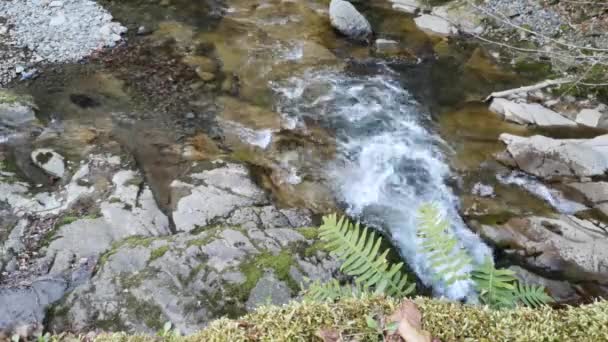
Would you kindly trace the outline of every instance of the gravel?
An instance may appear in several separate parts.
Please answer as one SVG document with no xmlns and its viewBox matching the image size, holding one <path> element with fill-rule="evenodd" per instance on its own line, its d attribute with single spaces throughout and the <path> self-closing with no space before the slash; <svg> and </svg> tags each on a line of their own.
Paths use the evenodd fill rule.
<svg viewBox="0 0 608 342">
<path fill-rule="evenodd" d="M 111 47 L 121 40 L 121 36 L 127 29 L 118 23 L 113 21 L 113 16 L 94 1 L 85 0 L 1 0 L 0 8 L 0 86 L 4 85 L 17 75 L 18 71 L 27 73 L 35 63 L 56 63 L 77 61 L 104 47 Z"/>
<path fill-rule="evenodd" d="M 480 6 L 489 12 L 518 26 L 524 27 L 539 34 L 527 38 L 542 45 L 547 44 L 553 39 L 564 42 L 569 42 L 581 46 L 601 48 L 608 46 L 608 3 L 602 4 L 600 0 L 595 4 L 589 1 L 572 2 L 517 0 L 486 0 Z M 504 25 L 506 29 L 511 29 L 509 25 Z"/>
</svg>

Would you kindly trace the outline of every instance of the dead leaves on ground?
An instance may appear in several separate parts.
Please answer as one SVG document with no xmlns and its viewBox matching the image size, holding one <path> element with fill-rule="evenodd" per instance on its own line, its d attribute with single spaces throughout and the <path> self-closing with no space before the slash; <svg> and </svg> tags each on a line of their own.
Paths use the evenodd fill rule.
<svg viewBox="0 0 608 342">
<path fill-rule="evenodd" d="M 367 326 L 370 331 L 367 337 L 376 333 L 379 339 L 383 341 L 400 342 L 440 342 L 440 339 L 433 339 L 430 333 L 422 329 L 422 315 L 416 304 L 412 301 L 408 299 L 403 301 L 397 310 L 387 317 L 381 316 L 377 317 L 371 316 L 366 317 Z M 323 342 L 348 342 L 360 340 L 362 334 L 345 334 L 337 328 L 324 328 L 319 330 L 316 334 Z"/>
</svg>

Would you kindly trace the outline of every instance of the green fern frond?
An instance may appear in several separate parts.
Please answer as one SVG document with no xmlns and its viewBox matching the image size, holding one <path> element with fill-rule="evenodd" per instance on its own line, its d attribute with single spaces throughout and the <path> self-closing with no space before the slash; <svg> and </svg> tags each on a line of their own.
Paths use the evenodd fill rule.
<svg viewBox="0 0 608 342">
<path fill-rule="evenodd" d="M 412 293 L 415 285 L 408 282 L 407 275 L 401 273 L 402 263 L 392 265 L 386 260 L 388 249 L 380 254 L 381 238 L 367 228 L 361 229 L 359 223 L 354 224 L 343 217 L 338 219 L 336 213 L 323 217 L 323 224 L 319 229 L 319 237 L 328 243 L 328 246 L 338 258 L 344 260 L 340 270 L 350 276 L 355 277 L 356 283 L 366 289 L 382 289 L 388 296 L 402 297 Z"/>
<path fill-rule="evenodd" d="M 517 302 L 530 307 L 535 308 L 550 303 L 554 301 L 545 291 L 543 286 L 521 284 L 523 283 L 518 282 L 515 287 L 514 294 Z"/>
<path fill-rule="evenodd" d="M 325 283 L 321 283 L 318 281 L 313 282 L 305 292 L 304 299 L 318 302 L 329 301 L 335 301 L 342 298 L 363 298 L 371 295 L 372 294 L 360 285 L 341 285 L 337 279 L 333 279 Z"/>
<path fill-rule="evenodd" d="M 459 280 L 464 280 L 469 279 L 468 275 L 461 272 L 463 268 L 471 265 L 472 260 L 468 253 L 458 245 L 458 240 L 454 237 L 448 234 L 449 224 L 446 220 L 442 218 L 439 210 L 436 205 L 430 204 L 424 204 L 419 208 L 418 213 L 419 228 L 418 229 L 418 237 L 423 239 L 419 250 L 423 253 L 427 254 L 430 266 L 436 273 L 435 280 L 443 280 L 448 286 Z"/>
<path fill-rule="evenodd" d="M 487 257 L 484 262 L 473 270 L 472 277 L 475 283 L 480 298 L 482 302 L 496 308 L 505 307 L 512 307 L 516 304 L 515 288 L 515 284 L 517 280 L 513 271 L 506 269 L 496 269 L 490 257 Z"/>
</svg>

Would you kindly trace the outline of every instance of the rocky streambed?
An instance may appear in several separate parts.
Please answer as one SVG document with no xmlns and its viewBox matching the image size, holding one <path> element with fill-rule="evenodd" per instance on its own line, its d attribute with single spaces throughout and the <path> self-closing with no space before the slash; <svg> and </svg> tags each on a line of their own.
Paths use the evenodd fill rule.
<svg viewBox="0 0 608 342">
<path fill-rule="evenodd" d="M 497 51 L 454 33 L 483 30 L 479 23 L 444 6 L 422 13 L 417 3 L 397 0 L 337 7 L 354 16 L 357 30 L 334 18 L 326 1 L 293 2 L 236 0 L 220 1 L 101 1 L 99 25 L 115 20 L 92 56 L 75 64 L 75 51 L 62 59 L 27 60 L 21 72 L 36 68 L 36 76 L 11 81 L 0 93 L 0 329 L 68 331 L 111 330 L 155 332 L 168 320 L 183 333 L 193 332 L 220 316 L 236 317 L 265 303 L 281 304 L 298 297 L 300 288 L 311 281 L 336 277 L 338 265 L 319 242 L 315 227 L 323 213 L 343 211 L 383 231 L 420 281 L 420 287 L 458 300 L 471 295 L 467 282 L 448 287 L 434 281 L 423 254 L 416 253 L 415 210 L 420 203 L 437 202 L 453 224 L 450 230 L 478 260 L 493 252 L 500 264 L 512 266 L 524 280 L 544 284 L 559 302 L 578 303 L 606 293 L 606 218 L 608 151 L 605 146 L 605 110 L 596 99 L 571 99 L 540 91 L 517 93 L 489 104 L 481 102 L 490 92 L 541 81 L 544 73 L 514 68 L 495 59 Z M 47 2 L 32 1 L 30 8 L 64 18 L 62 25 L 76 21 L 78 0 Z M 25 42 L 28 22 L 4 17 L 10 41 Z M 0 16 L 16 9 L 8 2 L 0 7 Z M 2 82 L 15 77 L 15 62 L 7 62 L 11 71 Z M 16 52 L 37 51 L 19 44 L 11 44 Z"/>
</svg>

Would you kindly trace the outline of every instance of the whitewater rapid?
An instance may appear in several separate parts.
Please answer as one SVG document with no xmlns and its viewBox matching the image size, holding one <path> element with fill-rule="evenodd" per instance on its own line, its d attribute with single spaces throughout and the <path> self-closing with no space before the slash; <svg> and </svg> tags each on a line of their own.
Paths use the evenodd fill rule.
<svg viewBox="0 0 608 342">
<path fill-rule="evenodd" d="M 480 262 L 492 252 L 480 239 L 468 229 L 458 214 L 458 200 L 444 181 L 450 176 L 450 170 L 439 147 L 443 141 L 428 129 L 430 118 L 392 76 L 390 72 L 373 75 L 349 75 L 339 71 L 317 70 L 272 85 L 278 96 L 277 111 L 294 127 L 305 128 L 304 118 L 314 119 L 335 131 L 338 147 L 336 161 L 327 166 L 327 173 L 339 200 L 343 202 L 348 214 L 389 233 L 411 268 L 425 284 L 432 287 L 436 295 L 457 299 L 476 300 L 475 292 L 471 280 L 459 281 L 449 286 L 441 281 L 433 280 L 433 271 L 429 268 L 427 257 L 419 251 L 419 239 L 416 235 L 416 219 L 418 207 L 422 204 L 430 202 L 436 203 L 451 223 L 450 233 L 457 237 L 462 247 L 466 248 L 475 261 Z"/>
</svg>

